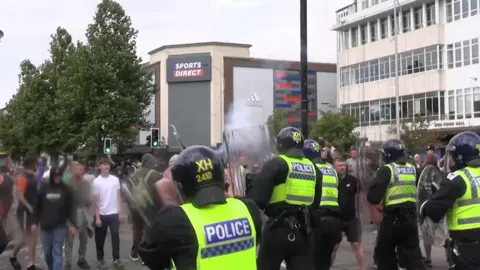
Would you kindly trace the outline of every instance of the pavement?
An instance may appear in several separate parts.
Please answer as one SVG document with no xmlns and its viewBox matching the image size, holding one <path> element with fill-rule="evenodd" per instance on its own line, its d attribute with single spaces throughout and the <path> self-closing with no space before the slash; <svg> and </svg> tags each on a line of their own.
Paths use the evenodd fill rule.
<svg viewBox="0 0 480 270">
<path fill-rule="evenodd" d="M 132 242 L 132 232 L 130 224 L 122 224 L 120 230 L 120 255 L 125 265 L 125 270 L 147 270 L 138 262 L 132 262 L 128 257 Z M 354 255 L 349 243 L 344 240 L 340 245 L 336 257 L 336 261 L 331 270 L 357 270 L 359 269 Z M 368 231 L 364 231 L 362 237 L 362 245 L 364 249 L 368 267 L 372 265 L 373 251 L 376 236 L 374 232 Z M 445 254 L 443 248 L 434 247 L 432 253 L 432 258 L 434 267 L 430 269 L 438 270 L 448 270 L 445 260 Z M 94 240 L 89 241 L 87 252 L 87 261 L 95 270 L 96 257 Z M 0 257 L 0 269 L 11 270 L 11 266 L 8 260 L 11 254 L 11 250 L 6 250 Z M 110 264 L 109 269 L 115 269 L 111 265 L 112 262 L 110 238 L 108 235 L 106 242 L 105 249 L 105 261 Z M 46 269 L 46 266 L 43 261 L 43 251 L 40 244 L 37 249 L 37 265 Z M 23 249 L 18 256 L 19 261 L 25 268 L 26 264 L 27 249 Z M 76 257 L 78 245 L 78 239 L 75 243 L 73 262 L 73 269 L 77 270 L 76 263 Z M 280 269 L 284 270 L 285 268 Z"/>
</svg>

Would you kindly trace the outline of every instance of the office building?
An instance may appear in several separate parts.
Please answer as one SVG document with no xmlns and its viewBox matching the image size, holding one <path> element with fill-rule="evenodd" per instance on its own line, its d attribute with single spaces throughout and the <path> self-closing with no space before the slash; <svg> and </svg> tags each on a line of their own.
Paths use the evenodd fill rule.
<svg viewBox="0 0 480 270">
<path fill-rule="evenodd" d="M 338 88 L 337 99 L 340 106 L 359 119 L 359 130 L 362 135 L 373 141 L 381 141 L 393 136 L 388 131 L 391 126 L 395 124 L 397 115 L 403 121 L 429 120 L 430 128 L 452 133 L 462 130 L 480 130 L 480 82 L 479 45 L 480 31 L 479 0 L 396 0 L 361 0 L 337 11 L 337 20 L 334 29 L 337 33 L 338 73 Z M 398 113 L 396 106 L 395 75 L 398 75 L 398 86 L 400 99 Z M 397 11 L 398 35 L 395 35 L 395 7 Z M 395 44 L 397 44 L 398 64 L 395 68 Z"/>
</svg>

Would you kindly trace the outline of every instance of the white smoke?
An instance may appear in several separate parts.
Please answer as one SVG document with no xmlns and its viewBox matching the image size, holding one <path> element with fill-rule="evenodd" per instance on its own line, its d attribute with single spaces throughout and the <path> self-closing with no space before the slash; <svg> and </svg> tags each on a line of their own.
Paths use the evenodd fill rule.
<svg viewBox="0 0 480 270">
<path fill-rule="evenodd" d="M 229 151 L 233 154 L 240 152 L 243 154 L 250 155 L 266 154 L 265 152 L 268 147 L 268 132 L 263 121 L 262 115 L 256 107 L 250 107 L 245 105 L 243 106 L 232 106 L 226 118 L 225 129 Z M 237 104 L 247 104 L 247 102 L 240 102 Z M 259 122 L 259 118 L 262 118 L 262 122 Z"/>
</svg>

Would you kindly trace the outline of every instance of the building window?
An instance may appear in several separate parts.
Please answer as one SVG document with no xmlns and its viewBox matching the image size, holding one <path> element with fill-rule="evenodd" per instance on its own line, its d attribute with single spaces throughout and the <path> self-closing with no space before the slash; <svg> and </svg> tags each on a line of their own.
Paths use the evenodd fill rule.
<svg viewBox="0 0 480 270">
<path fill-rule="evenodd" d="M 352 27 L 351 36 L 352 48 L 358 46 L 358 28 L 354 27 L 353 29 Z"/>
<path fill-rule="evenodd" d="M 453 44 L 448 44 L 447 47 L 447 65 L 448 69 L 450 69 L 454 67 L 454 59 L 453 48 Z"/>
<path fill-rule="evenodd" d="M 413 72 L 413 56 L 412 52 L 403 52 L 405 53 L 401 53 L 401 75 L 405 75 L 412 74 Z"/>
<path fill-rule="evenodd" d="M 455 63 L 455 67 L 461 67 L 462 65 L 462 55 L 461 42 L 458 42 L 454 44 L 454 51 Z"/>
<path fill-rule="evenodd" d="M 449 109 L 448 107 L 449 113 L 449 120 L 454 120 L 455 118 L 456 107 L 455 96 L 455 91 L 448 91 L 448 101 Z"/>
<path fill-rule="evenodd" d="M 425 72 L 425 49 L 419 49 L 413 51 L 413 73 Z"/>
<path fill-rule="evenodd" d="M 470 0 L 462 0 L 462 18 L 467 18 L 469 15 L 469 4 Z"/>
<path fill-rule="evenodd" d="M 390 66 L 389 57 L 386 57 L 379 59 L 379 78 L 380 80 L 389 78 L 390 76 Z"/>
<path fill-rule="evenodd" d="M 447 0 L 446 3 L 446 19 L 447 23 L 450 22 L 452 22 L 453 18 L 453 11 L 452 4 L 452 0 Z"/>
<path fill-rule="evenodd" d="M 367 43 L 367 27 L 366 25 L 362 25 L 360 28 L 360 34 L 361 44 L 363 45 Z"/>
<path fill-rule="evenodd" d="M 370 28 L 371 38 L 371 42 L 373 42 L 377 41 L 377 22 L 375 21 L 376 22 L 371 22 Z"/>
<path fill-rule="evenodd" d="M 382 19 L 380 22 L 380 29 L 381 39 L 387 38 L 388 36 L 388 24 L 387 19 Z"/>
<path fill-rule="evenodd" d="M 378 4 L 379 2 L 379 0 L 372 0 L 372 6 Z"/>
<path fill-rule="evenodd" d="M 372 60 L 374 61 L 369 61 L 369 65 L 368 63 L 369 69 L 369 81 L 377 81 L 379 78 L 379 67 L 378 60 Z"/>
<path fill-rule="evenodd" d="M 474 87 L 473 90 L 473 111 L 475 119 L 480 117 L 480 87 Z"/>
<path fill-rule="evenodd" d="M 435 3 L 427 5 L 427 13 L 426 11 L 427 19 L 427 26 L 431 26 L 431 25 L 435 24 L 436 17 L 435 16 Z"/>
<path fill-rule="evenodd" d="M 471 88 L 468 88 L 464 89 L 464 99 L 465 105 L 464 103 L 465 111 L 465 118 L 470 119 L 468 118 L 472 118 L 472 90 Z"/>
<path fill-rule="evenodd" d="M 454 17 L 453 15 L 455 21 L 459 20 L 461 17 L 461 4 L 460 0 L 454 0 L 453 5 L 453 13 Z"/>
<path fill-rule="evenodd" d="M 349 43 L 350 39 L 348 38 L 350 38 L 350 34 L 348 30 L 344 32 L 343 31 L 344 39 L 344 49 L 349 49 L 350 44 Z"/>
<path fill-rule="evenodd" d="M 477 0 L 471 0 L 470 3 L 470 13 L 471 11 L 470 15 L 473 16 L 477 14 L 478 12 L 478 4 Z"/>
<path fill-rule="evenodd" d="M 411 30 L 410 12 L 406 11 L 408 12 L 403 12 L 402 17 L 402 21 L 403 25 L 402 25 L 404 34 L 405 33 L 408 32 Z"/>
<path fill-rule="evenodd" d="M 437 51 L 438 53 L 437 46 L 435 45 L 433 46 L 427 47 L 425 51 L 425 68 L 428 72 L 428 70 L 433 70 L 438 69 L 438 62 Z"/>
<path fill-rule="evenodd" d="M 457 119 L 463 119 L 465 111 L 463 110 L 465 109 L 464 102 L 464 98 L 463 89 L 457 89 L 456 92 L 456 113 Z"/>
<path fill-rule="evenodd" d="M 398 25 L 396 25 L 395 22 L 395 17 L 393 14 L 390 18 L 391 22 L 391 30 L 392 36 L 395 36 L 399 32 L 397 28 L 400 26 Z M 399 19 L 399 14 L 397 14 L 397 23 Z"/>
<path fill-rule="evenodd" d="M 419 29 L 423 27 L 423 10 L 422 8 L 418 8 L 414 10 L 414 25 L 415 29 Z"/>
<path fill-rule="evenodd" d="M 472 39 L 471 43 L 472 53 L 472 64 L 479 64 L 479 39 L 477 38 L 473 39 Z"/>
<path fill-rule="evenodd" d="M 362 3 L 362 9 L 367 9 L 369 7 L 368 4 L 368 0 L 363 0 Z"/>
<path fill-rule="evenodd" d="M 468 41 L 463 41 L 463 65 L 466 66 L 470 65 L 471 59 L 471 55 L 470 51 L 471 49 L 470 44 L 470 40 L 466 40 Z"/>
</svg>

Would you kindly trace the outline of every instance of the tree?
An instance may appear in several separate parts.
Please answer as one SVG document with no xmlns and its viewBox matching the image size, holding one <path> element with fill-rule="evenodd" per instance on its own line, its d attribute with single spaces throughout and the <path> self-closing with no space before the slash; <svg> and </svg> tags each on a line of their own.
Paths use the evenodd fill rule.
<svg viewBox="0 0 480 270">
<path fill-rule="evenodd" d="M 270 115 L 267 121 L 267 126 L 268 124 L 269 129 L 273 134 L 271 135 L 275 136 L 284 128 L 289 126 L 286 116 L 284 111 L 279 109 L 274 110 L 274 111 L 272 115 Z"/>
<path fill-rule="evenodd" d="M 415 152 L 420 151 L 424 151 L 428 146 L 433 144 L 437 144 L 439 141 L 440 134 L 434 130 L 430 130 L 431 122 L 423 118 L 417 118 L 413 121 L 409 122 L 402 122 L 400 128 L 400 138 L 404 143 L 407 149 Z M 396 134 L 397 128 L 393 125 L 389 127 L 388 134 Z"/>
<path fill-rule="evenodd" d="M 67 72 L 72 83 L 69 87 L 72 93 L 63 103 L 71 106 L 68 113 L 69 117 L 78 117 L 82 124 L 81 129 L 74 138 L 78 145 L 83 147 L 94 153 L 102 152 L 102 138 L 109 137 L 120 147 L 129 145 L 136 134 L 132 127 L 139 123 L 146 123 L 146 111 L 154 93 L 154 87 L 150 81 L 150 74 L 142 69 L 141 60 L 136 54 L 136 44 L 137 32 L 132 26 L 130 18 L 118 3 L 111 0 L 103 0 L 97 7 L 93 23 L 88 26 L 87 33 L 87 45 L 78 44 L 74 61 L 68 68 Z"/>
<path fill-rule="evenodd" d="M 309 137 L 315 139 L 322 138 L 327 141 L 331 143 L 337 149 L 343 151 L 347 151 L 351 145 L 355 145 L 357 141 L 359 136 L 359 132 L 354 132 L 354 130 L 358 125 L 358 119 L 342 112 L 321 112 L 321 119 L 317 121 L 312 130 Z"/>
</svg>

